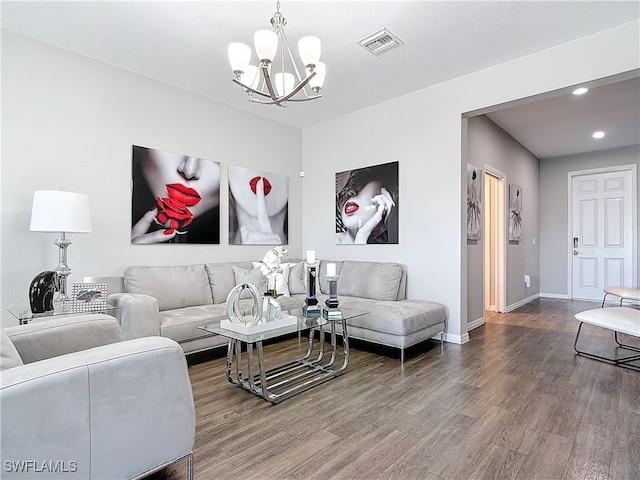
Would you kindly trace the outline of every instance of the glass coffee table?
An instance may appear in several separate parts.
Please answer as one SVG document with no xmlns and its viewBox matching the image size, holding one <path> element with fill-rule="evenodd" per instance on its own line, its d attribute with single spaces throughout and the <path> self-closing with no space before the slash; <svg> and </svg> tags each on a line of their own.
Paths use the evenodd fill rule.
<svg viewBox="0 0 640 480">
<path fill-rule="evenodd" d="M 303 314 L 302 308 L 284 310 L 282 311 L 297 318 L 297 324 L 248 335 L 223 328 L 217 323 L 198 327 L 208 332 L 229 338 L 226 367 L 226 377 L 229 382 L 254 394 L 272 403 L 276 404 L 294 395 L 341 375 L 347 368 L 349 361 L 349 348 L 347 332 L 347 320 L 367 313 L 368 312 L 342 309 L 342 319 L 306 318 Z M 304 356 L 275 367 L 267 369 L 265 363 L 263 342 L 309 329 L 308 349 Z M 336 326 L 339 322 L 342 328 L 342 348 L 338 348 L 336 336 Z M 254 372 L 254 345 L 257 351 L 258 363 L 258 371 Z M 242 355 L 243 345 L 246 346 L 247 360 L 243 361 Z M 325 342 L 325 328 L 330 334 L 330 342 Z M 337 358 L 342 356 L 342 361 L 336 365 Z M 319 333 L 317 342 L 315 332 Z M 317 345 L 317 353 L 313 352 Z M 242 372 L 246 366 L 246 373 Z"/>
</svg>

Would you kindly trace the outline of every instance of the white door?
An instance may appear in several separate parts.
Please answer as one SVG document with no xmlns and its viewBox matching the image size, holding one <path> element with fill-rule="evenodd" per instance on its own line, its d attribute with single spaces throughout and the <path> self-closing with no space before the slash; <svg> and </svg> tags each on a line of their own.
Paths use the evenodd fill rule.
<svg viewBox="0 0 640 480">
<path fill-rule="evenodd" d="M 572 298 L 581 299 L 600 300 L 603 296 L 603 288 L 607 286 L 620 286 L 633 287 L 634 267 L 633 202 L 636 198 L 633 194 L 633 170 L 621 170 L 612 172 L 577 175 L 572 177 L 572 228 L 571 243 L 572 265 Z"/>
</svg>

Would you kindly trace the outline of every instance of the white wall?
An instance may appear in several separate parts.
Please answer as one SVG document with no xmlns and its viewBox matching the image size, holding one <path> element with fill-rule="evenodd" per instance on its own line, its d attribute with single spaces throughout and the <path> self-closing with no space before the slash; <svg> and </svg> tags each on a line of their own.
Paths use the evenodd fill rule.
<svg viewBox="0 0 640 480">
<path fill-rule="evenodd" d="M 516 184 L 522 188 L 522 216 L 523 220 L 522 237 L 521 242 L 506 242 L 506 276 L 505 283 L 507 312 L 513 306 L 539 293 L 539 236 L 539 160 L 508 134 L 485 116 L 469 117 L 467 135 L 468 162 L 481 169 L 488 165 L 506 174 L 505 191 L 505 200 L 508 201 L 508 184 Z M 482 287 L 484 282 L 483 267 L 485 228 L 480 241 L 467 241 L 467 298 L 468 320 L 473 321 L 484 317 L 484 292 Z M 531 287 L 525 289 L 524 278 L 525 273 L 531 276 Z M 532 245 L 535 238 L 537 245 Z M 505 234 L 509 233 L 506 226 Z"/>
<path fill-rule="evenodd" d="M 568 250 L 567 246 L 568 236 L 568 172 L 575 171 L 634 164 L 638 166 L 636 170 L 638 177 L 637 185 L 640 185 L 640 145 L 635 146 L 541 160 L 540 173 L 540 182 L 541 197 L 540 204 L 541 238 L 540 248 L 541 252 L 540 271 L 542 279 L 540 289 L 542 295 L 564 297 L 568 296 Z M 636 211 L 640 213 L 640 195 L 638 195 L 638 207 Z M 638 279 L 640 279 L 640 261 L 638 267 Z"/>
<path fill-rule="evenodd" d="M 301 131 L 192 93 L 69 51 L 3 30 L 2 35 L 2 201 L 1 302 L 3 325 L 16 324 L 4 309 L 28 305 L 28 287 L 33 277 L 41 271 L 53 269 L 58 263 L 58 248 L 52 243 L 59 235 L 28 232 L 33 191 L 41 189 L 60 189 L 88 193 L 91 202 L 93 233 L 88 235 L 70 235 L 69 264 L 72 270 L 68 286 L 86 276 L 119 275 L 130 264 L 172 264 L 261 258 L 267 246 L 228 246 L 227 168 L 230 164 L 269 170 L 289 176 L 289 248 L 292 255 L 301 256 Z M 131 213 L 131 148 L 133 144 L 192 155 L 220 162 L 222 167 L 221 210 L 221 245 L 130 245 Z"/>
<path fill-rule="evenodd" d="M 465 199 L 466 158 L 462 153 L 462 117 L 464 113 L 635 69 L 640 66 L 639 21 L 629 24 L 456 79 L 304 130 L 303 135 L 304 188 L 303 249 L 316 249 L 320 258 L 389 260 L 406 263 L 409 267 L 408 297 L 418 299 L 430 299 L 444 303 L 449 309 L 448 340 L 463 342 L 467 340 L 466 269 L 466 210 Z M 334 172 L 396 160 L 400 162 L 400 245 L 354 246 L 334 245 Z"/>
</svg>

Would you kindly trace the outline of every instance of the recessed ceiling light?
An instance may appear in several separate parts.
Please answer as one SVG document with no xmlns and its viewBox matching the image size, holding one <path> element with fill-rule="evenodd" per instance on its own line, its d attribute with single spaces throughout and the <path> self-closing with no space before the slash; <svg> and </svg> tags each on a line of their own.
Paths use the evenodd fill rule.
<svg viewBox="0 0 640 480">
<path fill-rule="evenodd" d="M 572 93 L 572 94 L 577 95 L 581 95 L 586 93 L 590 89 L 583 87 L 582 87 L 575 89 Z"/>
<path fill-rule="evenodd" d="M 602 131 L 597 131 L 592 134 L 592 136 L 593 138 L 598 139 L 603 138 L 605 135 L 606 134 Z"/>
</svg>

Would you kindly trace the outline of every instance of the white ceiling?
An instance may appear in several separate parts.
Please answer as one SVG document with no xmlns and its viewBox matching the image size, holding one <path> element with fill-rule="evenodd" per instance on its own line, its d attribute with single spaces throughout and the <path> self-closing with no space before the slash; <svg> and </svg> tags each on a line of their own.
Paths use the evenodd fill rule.
<svg viewBox="0 0 640 480">
<path fill-rule="evenodd" d="M 251 45 L 254 30 L 269 28 L 269 21 L 276 8 L 276 1 L 55 1 L 2 1 L 1 19 L 3 27 L 119 66 L 295 127 L 303 128 L 329 120 L 447 80 L 629 22 L 640 19 L 640 2 L 634 1 L 318 1 L 281 0 L 281 12 L 288 20 L 286 31 L 292 44 L 305 34 L 318 35 L 322 41 L 322 59 L 327 65 L 327 77 L 321 100 L 292 104 L 285 109 L 248 103 L 240 88 L 234 84 L 226 55 L 227 44 L 237 40 Z M 585 151 L 584 133 L 564 133 L 561 129 L 590 128 L 604 115 L 619 135 L 606 137 L 595 149 L 640 143 L 638 139 L 640 103 L 638 85 L 636 81 L 620 90 L 615 87 L 595 89 L 580 99 L 559 97 L 491 114 L 491 118 L 541 158 Z M 376 58 L 358 45 L 357 41 L 385 26 L 406 44 Z M 627 106 L 621 125 L 613 117 Z M 625 122 L 631 134 L 621 138 Z M 607 95 L 614 95 L 616 109 Z"/>
</svg>

